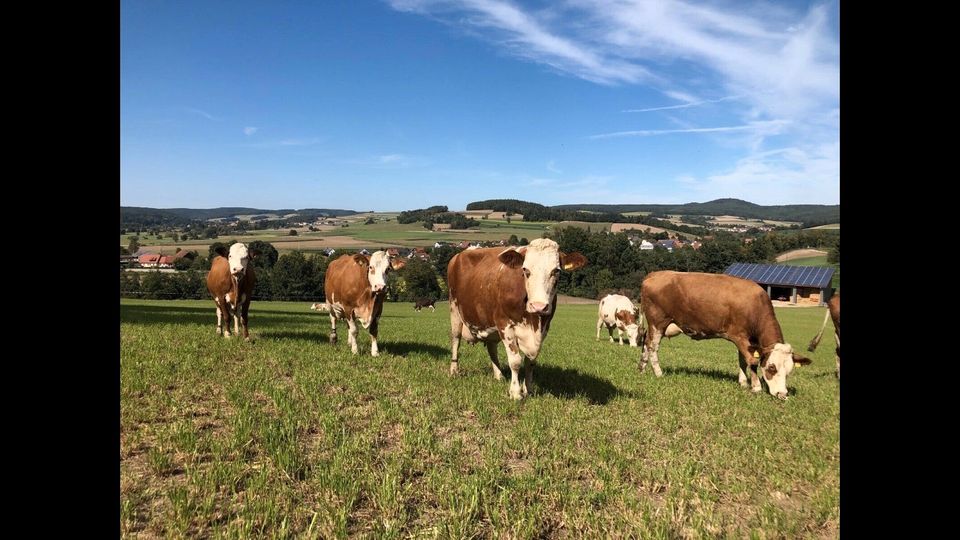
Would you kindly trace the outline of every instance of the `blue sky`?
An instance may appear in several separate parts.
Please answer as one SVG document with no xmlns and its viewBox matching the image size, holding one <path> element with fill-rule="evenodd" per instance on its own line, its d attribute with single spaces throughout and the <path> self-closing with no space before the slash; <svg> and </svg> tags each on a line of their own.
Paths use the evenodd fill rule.
<svg viewBox="0 0 960 540">
<path fill-rule="evenodd" d="M 702 202 L 727 196 L 762 204 L 839 204 L 839 6 L 837 2 L 684 2 L 625 0 L 522 2 L 511 0 L 403 0 L 332 2 L 121 1 L 120 204 L 159 207 L 337 208 L 388 211 L 442 204 L 456 210 L 477 199 L 514 198 L 551 205 L 577 203 L 636 204 Z"/>
</svg>

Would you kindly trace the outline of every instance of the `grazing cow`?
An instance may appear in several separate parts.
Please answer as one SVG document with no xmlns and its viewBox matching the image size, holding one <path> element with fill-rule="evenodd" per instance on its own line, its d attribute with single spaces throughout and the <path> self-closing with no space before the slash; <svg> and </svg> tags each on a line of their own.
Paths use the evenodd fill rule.
<svg viewBox="0 0 960 540">
<path fill-rule="evenodd" d="M 454 256 L 448 264 L 448 277 L 450 304 L 452 359 L 450 375 L 458 374 L 458 355 L 461 336 L 470 343 L 484 340 L 492 363 L 494 377 L 499 380 L 502 376 L 497 357 L 497 341 L 503 341 L 512 375 L 509 394 L 515 400 L 522 399 L 532 387 L 533 368 L 557 306 L 556 291 L 559 272 L 563 270 L 574 270 L 585 265 L 588 260 L 579 253 L 565 254 L 559 251 L 558 243 L 548 239 L 536 239 L 527 246 L 516 248 L 482 248 L 462 251 Z M 519 382 L 519 369 L 524 365 L 524 356 L 530 359 L 526 365 L 524 383 Z"/>
<path fill-rule="evenodd" d="M 435 311 L 435 301 L 431 299 L 422 298 L 416 300 L 414 308 L 417 312 L 420 312 L 422 308 L 430 307 L 432 311 Z"/>
<path fill-rule="evenodd" d="M 319 302 L 317 303 L 313 303 L 310 308 L 312 310 L 322 312 L 327 312 L 328 310 L 327 304 L 323 302 Z"/>
<path fill-rule="evenodd" d="M 217 332 L 227 338 L 231 337 L 230 328 L 230 317 L 234 322 L 234 333 L 239 335 L 241 323 L 245 340 L 249 340 L 248 323 L 248 312 L 255 281 L 254 267 L 248 262 L 257 255 L 249 250 L 244 243 L 234 243 L 228 250 L 222 247 L 217 250 L 218 256 L 213 259 L 207 278 L 207 286 L 217 306 Z"/>
<path fill-rule="evenodd" d="M 630 347 L 637 347 L 637 342 L 641 321 L 638 315 L 639 311 L 628 298 L 622 295 L 616 295 L 610 294 L 603 298 L 599 304 L 596 339 L 599 340 L 601 328 L 605 325 L 608 331 L 610 342 L 614 342 L 613 329 L 617 329 L 620 345 L 623 345 L 623 334 L 626 330 Z"/>
<path fill-rule="evenodd" d="M 377 341 L 379 320 L 386 290 L 386 274 L 391 269 L 398 270 L 407 264 L 401 259 L 391 259 L 387 253 L 381 250 L 369 256 L 358 254 L 342 256 L 330 263 L 326 273 L 324 286 L 331 326 L 330 343 L 337 343 L 336 319 L 346 319 L 349 328 L 348 339 L 353 355 L 358 353 L 357 338 L 358 329 L 354 319 L 359 319 L 361 325 L 370 332 L 371 340 L 371 355 L 375 357 L 379 355 Z"/>
<path fill-rule="evenodd" d="M 810 360 L 795 353 L 790 345 L 785 342 L 770 299 L 762 287 L 749 280 L 722 274 L 692 273 L 669 271 L 659 271 L 648 274 L 641 286 L 642 311 L 646 324 L 644 346 L 639 367 L 642 373 L 648 361 L 652 363 L 656 377 L 662 376 L 658 355 L 659 344 L 664 336 L 671 337 L 683 333 L 696 340 L 715 338 L 723 338 L 735 344 L 739 353 L 739 382 L 742 387 L 747 385 L 745 370 L 750 366 L 752 392 L 762 391 L 756 370 L 759 362 L 770 393 L 781 399 L 787 399 L 786 377 L 793 370 L 794 364 L 809 364 Z M 759 352 L 759 361 L 753 354 Z"/>
<path fill-rule="evenodd" d="M 826 313 L 820 330 L 810 343 L 808 347 L 808 351 L 814 351 L 818 345 L 822 336 L 828 318 L 832 318 L 835 328 L 835 335 L 836 347 L 835 351 L 836 357 L 836 366 L 837 364 L 836 374 L 839 379 L 840 375 L 840 296 L 838 291 L 828 302 L 828 309 Z"/>
</svg>

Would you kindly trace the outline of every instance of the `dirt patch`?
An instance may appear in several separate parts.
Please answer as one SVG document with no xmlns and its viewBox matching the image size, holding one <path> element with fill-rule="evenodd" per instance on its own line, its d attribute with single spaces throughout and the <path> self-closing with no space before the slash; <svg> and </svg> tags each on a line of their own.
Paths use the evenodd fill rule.
<svg viewBox="0 0 960 540">
<path fill-rule="evenodd" d="M 776 262 L 781 262 L 795 259 L 815 257 L 818 256 L 824 256 L 828 254 L 828 252 L 815 249 L 799 249 L 784 253 L 776 257 Z"/>
</svg>

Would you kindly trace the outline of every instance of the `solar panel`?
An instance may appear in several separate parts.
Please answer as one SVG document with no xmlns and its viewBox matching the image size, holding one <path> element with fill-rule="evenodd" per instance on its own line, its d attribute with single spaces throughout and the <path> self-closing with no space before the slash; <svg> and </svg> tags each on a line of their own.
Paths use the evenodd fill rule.
<svg viewBox="0 0 960 540">
<path fill-rule="evenodd" d="M 743 278 L 766 285 L 820 288 L 828 288 L 835 270 L 829 267 L 807 266 L 794 266 L 770 264 L 734 263 L 725 270 L 725 274 Z"/>
</svg>

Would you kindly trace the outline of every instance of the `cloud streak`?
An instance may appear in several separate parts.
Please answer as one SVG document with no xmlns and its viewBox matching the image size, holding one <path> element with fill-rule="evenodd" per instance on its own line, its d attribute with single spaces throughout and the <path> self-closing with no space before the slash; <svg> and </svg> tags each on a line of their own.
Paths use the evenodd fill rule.
<svg viewBox="0 0 960 540">
<path fill-rule="evenodd" d="M 216 121 L 220 120 L 209 113 L 202 110 L 197 109 L 193 108 L 185 108 L 186 111 L 202 116 L 210 120 Z"/>
<path fill-rule="evenodd" d="M 259 129 L 258 127 L 243 127 L 243 132 L 246 136 L 250 136 L 256 133 Z"/>
<path fill-rule="evenodd" d="M 721 98 L 714 100 L 710 100 L 692 101 L 687 103 L 676 105 L 637 109 L 629 109 L 620 111 L 626 113 L 634 113 L 681 109 L 693 107 L 711 103 L 719 103 L 721 102 L 740 98 L 742 96 L 729 96 L 727 97 Z"/>
<path fill-rule="evenodd" d="M 702 128 L 672 129 L 668 130 L 643 130 L 625 131 L 594 135 L 588 138 L 595 140 L 620 137 L 639 136 L 650 136 L 670 134 L 689 133 L 718 133 L 736 131 L 751 131 L 769 134 L 774 134 L 783 126 L 790 122 L 784 121 L 770 121 L 766 122 L 757 122 L 745 125 Z"/>
</svg>

